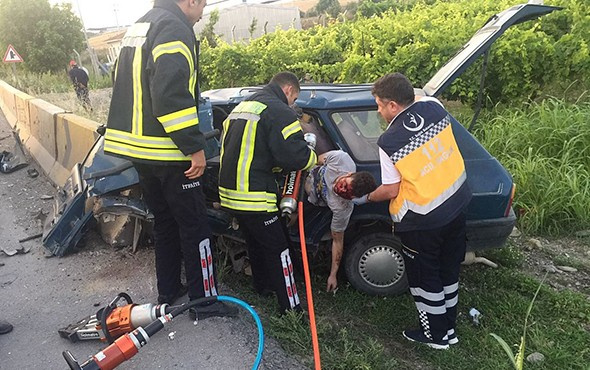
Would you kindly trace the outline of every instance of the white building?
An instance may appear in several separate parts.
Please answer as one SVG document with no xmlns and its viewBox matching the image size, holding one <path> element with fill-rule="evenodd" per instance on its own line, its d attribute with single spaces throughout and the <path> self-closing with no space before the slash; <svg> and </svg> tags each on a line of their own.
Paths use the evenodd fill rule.
<svg viewBox="0 0 590 370">
<path fill-rule="evenodd" d="M 287 7 L 279 5 L 244 3 L 238 0 L 234 0 L 235 4 L 228 7 L 218 7 L 219 15 L 219 19 L 214 28 L 214 32 L 227 42 L 246 41 L 251 37 L 249 29 L 252 24 L 254 19 L 256 19 L 256 28 L 252 35 L 253 38 L 259 37 L 265 33 L 269 33 L 273 32 L 278 28 L 286 30 L 292 28 L 299 30 L 301 29 L 301 22 L 299 9 L 295 7 Z M 194 25 L 195 32 L 199 35 L 205 26 L 209 21 L 210 13 L 204 14 L 202 19 Z M 231 0 L 225 1 L 223 5 L 227 5 Z M 212 4 L 211 10 L 214 10 L 216 4 Z"/>
</svg>

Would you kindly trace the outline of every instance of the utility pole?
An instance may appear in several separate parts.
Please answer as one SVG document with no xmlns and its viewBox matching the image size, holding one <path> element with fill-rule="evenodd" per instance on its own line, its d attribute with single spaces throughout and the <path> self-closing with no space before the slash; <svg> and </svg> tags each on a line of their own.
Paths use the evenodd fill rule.
<svg viewBox="0 0 590 370">
<path fill-rule="evenodd" d="M 115 17 L 116 27 L 118 31 L 119 28 L 118 14 L 119 8 L 118 10 L 118 6 L 115 2 L 115 4 L 113 4 L 113 10 Z"/>
<path fill-rule="evenodd" d="M 76 0 L 76 2 L 81 21 L 82 22 L 83 30 L 87 46 L 87 49 L 90 55 L 91 60 L 93 69 L 95 76 L 99 76 L 98 60 L 88 41 L 87 33 L 84 20 L 83 17 L 79 3 L 79 0 Z"/>
</svg>

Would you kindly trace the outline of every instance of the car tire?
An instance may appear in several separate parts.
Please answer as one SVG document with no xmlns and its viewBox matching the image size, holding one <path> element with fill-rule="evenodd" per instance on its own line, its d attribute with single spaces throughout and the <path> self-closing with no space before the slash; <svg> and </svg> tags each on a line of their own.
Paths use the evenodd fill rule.
<svg viewBox="0 0 590 370">
<path fill-rule="evenodd" d="M 358 290 L 370 295 L 396 295 L 407 291 L 408 286 L 403 257 L 401 253 L 402 246 L 399 239 L 390 234 L 384 233 L 376 233 L 362 236 L 357 239 L 347 248 L 347 252 L 345 258 L 345 269 L 347 277 L 352 286 Z"/>
</svg>

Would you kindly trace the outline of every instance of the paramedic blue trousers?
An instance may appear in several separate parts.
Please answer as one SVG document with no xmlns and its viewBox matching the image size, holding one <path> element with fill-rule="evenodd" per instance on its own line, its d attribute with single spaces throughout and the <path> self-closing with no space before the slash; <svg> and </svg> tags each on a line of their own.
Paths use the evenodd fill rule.
<svg viewBox="0 0 590 370">
<path fill-rule="evenodd" d="M 461 214 L 446 225 L 435 229 L 400 232 L 394 234 L 400 238 L 403 245 L 402 252 L 407 273 L 410 290 L 418 310 L 421 327 L 427 337 L 435 341 L 439 341 L 455 334 L 458 296 L 458 284 L 460 265 L 464 258 L 466 249 L 465 214 Z"/>
</svg>

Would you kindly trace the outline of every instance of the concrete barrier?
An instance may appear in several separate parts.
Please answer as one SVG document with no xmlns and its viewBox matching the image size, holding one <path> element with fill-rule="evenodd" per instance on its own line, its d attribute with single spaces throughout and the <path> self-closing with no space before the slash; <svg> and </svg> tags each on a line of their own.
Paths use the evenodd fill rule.
<svg viewBox="0 0 590 370">
<path fill-rule="evenodd" d="M 82 162 L 91 148 L 98 136 L 97 130 L 99 123 L 67 112 L 63 109 L 39 99 L 33 97 L 16 89 L 0 79 L 0 108 L 13 129 L 18 132 L 20 140 L 31 155 L 38 163 L 43 171 L 55 185 L 63 186 L 76 163 Z"/>
<path fill-rule="evenodd" d="M 57 115 L 65 112 L 65 110 L 40 99 L 31 99 L 29 103 L 30 130 L 28 139 L 24 141 L 25 147 L 38 163 L 45 174 L 50 177 L 51 172 L 55 165 L 57 156 L 56 133 L 56 125 Z M 53 183 L 63 184 L 59 183 L 52 179 Z"/>
<path fill-rule="evenodd" d="M 56 161 L 53 168 L 50 172 L 49 176 L 57 185 L 63 185 L 75 164 L 83 161 L 85 157 L 99 135 L 96 131 L 99 125 L 97 122 L 72 114 L 64 113 L 56 114 L 56 127 L 55 131 L 56 147 Z"/>
<path fill-rule="evenodd" d="M 22 143 L 25 143 L 29 138 L 31 134 L 31 124 L 29 108 L 29 101 L 35 98 L 23 92 L 17 90 L 14 94 L 16 115 L 16 130 Z"/>
<path fill-rule="evenodd" d="M 20 91 L 3 81 L 0 81 L 0 106 L 8 122 L 13 129 L 16 124 L 17 120 L 15 100 L 15 94 Z"/>
</svg>

